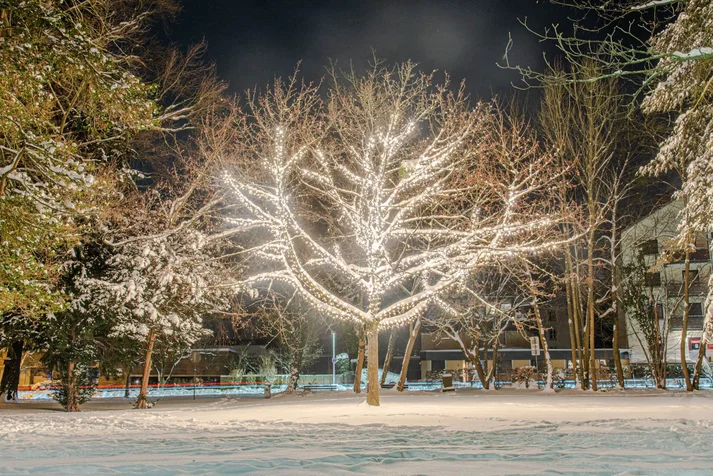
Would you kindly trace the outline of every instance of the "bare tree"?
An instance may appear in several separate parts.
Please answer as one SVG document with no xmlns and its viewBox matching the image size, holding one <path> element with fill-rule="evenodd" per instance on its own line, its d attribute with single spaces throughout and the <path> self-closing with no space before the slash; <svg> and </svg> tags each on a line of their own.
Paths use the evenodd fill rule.
<svg viewBox="0 0 713 476">
<path fill-rule="evenodd" d="M 289 374 L 286 393 L 292 393 L 296 391 L 301 371 L 314 363 L 317 359 L 322 350 L 319 344 L 319 337 L 325 326 L 324 320 L 309 307 L 296 301 L 298 297 L 293 296 L 291 299 L 287 299 L 282 302 L 273 297 L 269 302 L 264 302 L 262 306 L 260 325 L 264 333 L 279 343 L 283 358 L 280 363 L 287 369 Z"/>
<path fill-rule="evenodd" d="M 494 384 L 495 372 L 497 368 L 497 357 L 502 334 L 510 324 L 524 332 L 523 324 L 518 318 L 526 299 L 519 291 L 515 278 L 505 266 L 498 266 L 481 272 L 471 278 L 470 282 L 451 295 L 443 295 L 436 302 L 440 312 L 427 315 L 425 322 L 435 330 L 437 338 L 450 340 L 458 344 L 466 359 L 473 367 L 484 389 L 490 389 Z M 492 362 L 489 366 L 488 354 L 492 355 Z"/>
<path fill-rule="evenodd" d="M 713 201 L 707 192 L 712 186 L 713 154 L 709 134 L 713 125 L 713 97 L 711 93 L 713 62 L 713 7 L 709 0 L 626 0 L 618 2 L 601 2 L 594 0 L 551 0 L 555 3 L 572 7 L 582 15 L 573 15 L 574 35 L 568 35 L 556 26 L 542 33 L 534 32 L 544 41 L 553 41 L 571 64 L 580 66 L 592 62 L 598 65 L 599 74 L 590 81 L 622 78 L 630 81 L 633 92 L 631 104 L 651 115 L 665 114 L 675 119 L 655 158 L 642 171 L 647 174 L 660 175 L 685 167 L 681 188 L 673 196 L 685 200 L 679 239 L 684 250 L 692 249 L 691 237 L 698 233 L 709 232 L 713 223 Z M 704 353 L 700 352 L 692 380 L 685 363 L 685 350 L 682 343 L 683 369 L 688 390 L 695 388 Z M 545 79 L 542 73 L 526 68 L 516 68 L 522 73 L 526 83 L 540 82 Z M 713 329 L 713 312 L 706 312 L 703 349 Z M 563 80 L 570 83 L 583 81 L 574 74 L 564 74 Z M 707 302 L 712 300 L 713 286 L 709 286 L 710 292 Z M 592 15 L 596 16 L 597 22 L 588 21 Z"/>
<path fill-rule="evenodd" d="M 598 296 L 598 285 L 597 264 L 600 252 L 598 242 L 602 232 L 602 225 L 611 211 L 614 199 L 620 199 L 602 178 L 612 175 L 612 169 L 617 165 L 616 155 L 623 142 L 626 123 L 626 109 L 616 79 L 586 80 L 599 77 L 601 73 L 594 61 L 572 66 L 574 81 L 569 82 L 559 79 L 566 74 L 560 70 L 555 70 L 545 89 L 540 115 L 540 122 L 548 139 L 562 149 L 566 157 L 576 164 L 576 172 L 573 177 L 577 185 L 573 197 L 573 201 L 581 201 L 584 214 L 585 242 L 584 246 L 586 271 L 583 296 L 577 296 L 572 305 L 573 312 L 584 317 L 582 358 L 584 362 L 582 386 L 589 381 L 593 390 L 597 389 L 596 374 L 598 366 L 595 357 L 595 319 L 605 317 L 597 311 L 597 304 L 613 296 Z M 569 285 L 570 297 L 579 292 L 580 287 L 576 282 Z"/>
</svg>

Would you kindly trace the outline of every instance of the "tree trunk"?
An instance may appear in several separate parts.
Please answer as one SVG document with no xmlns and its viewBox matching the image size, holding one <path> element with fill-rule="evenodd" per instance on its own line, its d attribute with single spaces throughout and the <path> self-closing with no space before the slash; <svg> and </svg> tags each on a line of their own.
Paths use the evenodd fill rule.
<svg viewBox="0 0 713 476">
<path fill-rule="evenodd" d="M 544 334 L 544 330 L 538 301 L 536 286 L 528 265 L 526 267 L 529 287 L 532 298 L 532 305 L 537 325 L 539 337 L 544 353 L 547 371 L 545 391 L 554 391 L 553 382 L 553 367 L 549 352 L 548 344 Z"/>
<path fill-rule="evenodd" d="M 664 389 L 666 388 L 666 382 L 665 373 L 667 361 L 666 360 L 666 350 L 662 343 L 662 336 L 661 332 L 660 319 L 654 297 L 653 291 L 653 287 L 649 287 L 649 298 L 652 303 L 653 309 L 653 316 L 654 342 L 649 344 L 650 352 L 652 356 L 652 375 L 655 380 L 657 388 Z"/>
<path fill-rule="evenodd" d="M 618 316 L 615 315 L 615 322 L 613 330 L 614 334 L 613 339 L 613 351 L 617 376 L 617 380 L 619 387 L 624 388 L 625 386 L 624 376 L 619 347 L 619 335 Z"/>
<path fill-rule="evenodd" d="M 21 364 L 23 353 L 24 341 L 14 341 L 8 350 L 8 360 L 5 361 L 4 371 L 0 383 L 0 395 L 4 394 L 4 401 L 19 403 L 18 389 L 21 370 Z"/>
<path fill-rule="evenodd" d="M 379 377 L 378 372 L 379 368 L 378 341 L 378 323 L 374 322 L 369 325 L 367 329 L 367 343 L 368 347 L 367 368 L 367 404 L 371 406 L 379 406 Z"/>
<path fill-rule="evenodd" d="M 691 392 L 693 388 L 687 364 L 686 354 L 687 340 L 687 331 L 689 316 L 689 302 L 690 298 L 689 294 L 690 278 L 690 238 L 687 234 L 685 245 L 684 288 L 684 303 L 682 327 L 680 345 L 681 360 L 682 370 L 686 386 L 686 391 Z M 699 354 L 704 350 L 699 348 Z"/>
<path fill-rule="evenodd" d="M 130 395 L 131 373 L 131 371 L 133 367 L 131 363 L 129 365 L 125 367 L 126 371 L 125 392 L 124 397 L 129 399 Z"/>
<path fill-rule="evenodd" d="M 354 382 L 353 391 L 358 394 L 361 393 L 361 378 L 365 357 L 365 341 L 362 335 L 359 340 L 359 347 L 357 365 L 356 365 Z"/>
<path fill-rule="evenodd" d="M 498 361 L 497 357 L 499 348 L 499 332 L 492 345 L 492 365 L 489 373 L 487 378 L 488 382 L 488 387 L 485 389 L 489 389 L 491 384 L 494 391 L 496 388 L 496 377 Z M 487 351 L 485 357 L 487 362 Z"/>
<path fill-rule="evenodd" d="M 592 228 L 589 235 L 587 262 L 588 268 L 587 293 L 587 316 L 589 347 L 589 373 L 591 384 L 591 389 L 597 392 L 597 368 L 595 354 L 595 328 L 594 324 L 595 314 L 595 304 L 594 285 L 595 281 L 594 268 L 594 249 L 595 243 L 594 228 L 594 224 L 590 224 Z"/>
<path fill-rule="evenodd" d="M 710 332 L 713 326 L 713 291 L 711 291 L 711 286 L 713 283 L 713 276 L 709 280 L 708 291 L 704 305 L 705 309 L 705 317 L 703 325 L 703 331 L 700 344 L 699 352 L 694 370 L 693 383 L 694 389 L 699 390 L 700 377 L 702 370 L 702 366 L 711 332 Z"/>
<path fill-rule="evenodd" d="M 66 399 L 66 412 L 80 412 L 81 410 L 79 402 L 79 391 L 80 391 L 75 370 L 76 366 L 74 360 L 69 360 L 67 367 L 67 372 L 65 380 L 62 384 L 64 387 Z"/>
<path fill-rule="evenodd" d="M 290 373 L 287 386 L 286 393 L 289 394 L 293 393 L 296 391 L 300 374 L 300 363 L 299 358 L 293 357 L 290 366 Z"/>
<path fill-rule="evenodd" d="M 705 329 L 708 327 L 704 324 L 704 331 L 699 348 L 699 352 L 694 369 L 694 374 L 692 380 L 692 385 L 695 390 L 700 390 L 700 377 L 702 370 L 703 361 L 705 357 L 705 351 L 707 346 L 708 338 L 708 333 Z"/>
<path fill-rule="evenodd" d="M 479 343 L 476 343 L 476 352 L 475 356 L 471 357 L 471 362 L 475 368 L 478 377 L 481 382 L 483 389 L 488 390 L 489 388 L 489 380 L 486 371 L 481 363 L 480 356 Z M 486 351 L 485 359 L 487 362 L 487 349 Z"/>
<path fill-rule="evenodd" d="M 382 370 L 382 373 L 380 381 L 380 386 L 383 386 L 385 382 L 387 374 L 389 370 L 393 354 L 393 350 L 396 333 L 396 329 L 392 330 L 390 335 L 387 349 L 387 353 L 385 359 Z"/>
<path fill-rule="evenodd" d="M 572 368 L 575 381 L 575 388 L 579 382 L 578 373 L 578 359 L 576 346 L 575 342 L 576 342 L 574 326 L 574 322 L 572 298 L 572 292 L 568 266 L 567 268 L 564 282 L 565 281 L 566 300 L 568 320 L 568 325 L 570 341 L 571 355 Z"/>
<path fill-rule="evenodd" d="M 403 392 L 406 381 L 411 354 L 415 344 L 415 342 L 420 330 L 421 322 L 420 318 L 417 318 L 415 325 L 411 323 L 409 338 L 402 362 L 402 367 L 398 384 L 396 389 L 400 392 Z"/>
<path fill-rule="evenodd" d="M 576 345 L 577 350 L 578 364 L 577 368 L 580 387 L 583 391 L 587 388 L 588 366 L 588 357 L 582 344 L 581 335 L 582 324 L 581 317 L 580 290 L 578 283 L 578 275 L 573 274 L 574 268 L 572 261 L 571 251 L 568 247 L 566 258 L 567 258 L 567 267 L 569 270 L 573 317 L 573 321 L 575 337 L 575 342 L 571 345 Z"/>
<path fill-rule="evenodd" d="M 153 329 L 149 333 L 146 352 L 143 372 L 139 396 L 138 396 L 135 408 L 140 409 L 144 409 L 148 408 L 147 401 L 147 394 L 151 365 L 152 353 L 155 340 L 155 333 Z"/>
<path fill-rule="evenodd" d="M 618 202 L 615 201 L 612 208 L 610 251 L 611 281 L 611 289 L 612 311 L 614 316 L 613 339 L 612 343 L 618 386 L 624 389 L 625 385 L 623 369 L 619 350 L 620 346 L 619 337 L 619 312 L 618 291 L 619 285 L 617 271 L 617 246 L 618 242 L 617 223 L 617 208 Z"/>
</svg>

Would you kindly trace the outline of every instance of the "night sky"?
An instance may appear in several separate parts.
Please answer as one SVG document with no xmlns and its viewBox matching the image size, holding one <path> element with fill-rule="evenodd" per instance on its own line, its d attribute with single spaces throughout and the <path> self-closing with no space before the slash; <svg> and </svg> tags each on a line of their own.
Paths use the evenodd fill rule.
<svg viewBox="0 0 713 476">
<path fill-rule="evenodd" d="M 527 18 L 529 24 L 539 31 L 553 23 L 567 23 L 565 9 L 537 0 L 403 1 L 329 1 L 182 0 L 183 10 L 176 24 L 170 27 L 169 35 L 172 41 L 184 45 L 206 40 L 208 44 L 208 60 L 216 62 L 219 77 L 229 82 L 232 91 L 239 92 L 257 86 L 261 89 L 276 76 L 286 76 L 292 73 L 298 61 L 302 61 L 301 69 L 306 80 L 319 81 L 331 59 L 346 68 L 351 60 L 360 69 L 372 58 L 372 48 L 378 57 L 392 63 L 412 59 L 424 70 L 448 71 L 456 82 L 465 79 L 469 92 L 482 97 L 512 92 L 511 82 L 519 80 L 517 73 L 497 68 L 511 33 L 514 44 L 510 62 L 542 68 L 542 52 L 554 53 L 551 45 L 542 44 L 517 21 Z"/>
</svg>

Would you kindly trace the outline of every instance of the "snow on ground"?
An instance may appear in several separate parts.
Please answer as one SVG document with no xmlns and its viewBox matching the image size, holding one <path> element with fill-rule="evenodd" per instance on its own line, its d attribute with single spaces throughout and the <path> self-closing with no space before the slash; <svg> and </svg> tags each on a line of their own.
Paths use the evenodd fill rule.
<svg viewBox="0 0 713 476">
<path fill-rule="evenodd" d="M 268 400 L 241 398 L 200 399 L 195 406 L 190 400 L 160 401 L 154 409 L 143 411 L 109 409 L 126 407 L 126 401 L 91 404 L 84 413 L 39 412 L 39 408 L 22 406 L 0 410 L 0 474 L 240 474 L 335 474 L 358 473 L 385 474 L 517 474 L 586 472 L 592 474 L 711 474 L 713 464 L 713 393 L 703 392 L 692 396 L 677 392 L 637 391 L 599 393 L 567 391 L 555 395 L 532 391 L 497 391 L 470 390 L 447 394 L 423 392 L 404 394 L 384 391 L 381 407 L 368 407 L 361 397 L 343 393 L 324 393 L 305 396 L 281 396 Z"/>
</svg>

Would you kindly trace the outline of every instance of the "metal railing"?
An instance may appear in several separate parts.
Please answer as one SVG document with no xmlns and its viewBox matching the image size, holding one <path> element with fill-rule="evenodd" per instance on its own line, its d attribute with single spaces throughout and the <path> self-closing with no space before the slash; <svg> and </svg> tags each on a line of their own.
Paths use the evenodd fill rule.
<svg viewBox="0 0 713 476">
<path fill-rule="evenodd" d="M 706 283 L 699 281 L 695 281 L 689 284 L 689 295 L 698 296 L 704 295 L 708 292 L 708 287 Z M 684 293 L 684 283 L 676 281 L 677 282 L 668 282 L 665 287 L 668 296 L 682 296 Z"/>
</svg>

